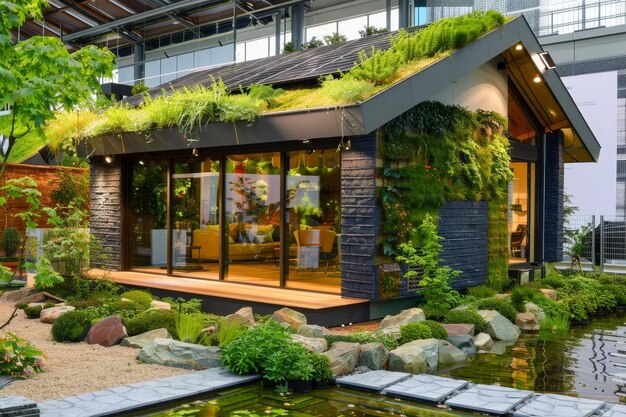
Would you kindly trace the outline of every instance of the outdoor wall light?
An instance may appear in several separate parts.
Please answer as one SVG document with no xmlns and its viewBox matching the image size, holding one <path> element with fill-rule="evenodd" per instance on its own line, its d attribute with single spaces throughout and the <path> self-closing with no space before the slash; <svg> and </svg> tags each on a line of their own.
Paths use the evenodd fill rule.
<svg viewBox="0 0 626 417">
<path fill-rule="evenodd" d="M 344 147 L 346 151 L 350 150 L 351 146 L 351 142 L 352 141 L 348 140 L 344 142 Z"/>
<path fill-rule="evenodd" d="M 106 157 L 105 155 L 105 159 L 104 157 L 106 163 L 111 164 L 113 162 L 114 158 L 112 155 L 107 155 Z"/>
<path fill-rule="evenodd" d="M 534 82 L 536 83 L 540 83 L 541 81 L 541 77 L 538 75 L 536 75 L 533 79 Z"/>
<path fill-rule="evenodd" d="M 143 166 L 145 165 L 145 164 L 143 160 L 139 160 L 138 163 Z"/>
<path fill-rule="evenodd" d="M 516 43 L 515 50 L 520 51 L 523 49 L 523 45 L 520 43 L 518 43 L 517 45 Z"/>
<path fill-rule="evenodd" d="M 556 69 L 556 64 L 555 62 L 550 55 L 549 52 L 543 52 L 538 55 L 548 70 L 549 69 Z"/>
<path fill-rule="evenodd" d="M 193 148 L 192 153 L 192 154 L 194 157 L 198 157 L 199 155 L 199 150 L 197 148 Z"/>
</svg>

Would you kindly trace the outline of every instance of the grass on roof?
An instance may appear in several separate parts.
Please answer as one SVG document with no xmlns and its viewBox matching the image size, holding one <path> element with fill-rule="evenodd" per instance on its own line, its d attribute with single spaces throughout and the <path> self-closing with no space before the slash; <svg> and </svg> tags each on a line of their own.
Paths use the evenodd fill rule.
<svg viewBox="0 0 626 417">
<path fill-rule="evenodd" d="M 48 143 L 44 134 L 40 131 L 30 131 L 16 141 L 12 149 L 7 162 L 12 163 L 20 163 L 37 152 L 41 147 Z M 6 115 L 4 116 L 0 116 L 0 133 L 8 136 L 10 129 L 10 116 Z"/>
</svg>

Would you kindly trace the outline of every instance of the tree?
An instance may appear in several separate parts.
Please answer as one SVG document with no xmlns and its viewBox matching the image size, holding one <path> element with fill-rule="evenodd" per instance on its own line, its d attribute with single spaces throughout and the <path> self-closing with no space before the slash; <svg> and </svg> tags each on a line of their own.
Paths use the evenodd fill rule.
<svg viewBox="0 0 626 417">
<path fill-rule="evenodd" d="M 0 108 L 7 108 L 11 109 L 9 128 L 1 132 L 0 149 L 7 148 L 1 156 L 0 175 L 2 175 L 10 153 L 16 141 L 32 130 L 38 130 L 49 120 L 54 119 L 54 112 L 62 108 L 69 111 L 88 100 L 100 90 L 99 78 L 112 75 L 114 55 L 106 49 L 88 46 L 70 54 L 58 37 L 35 36 L 23 41 L 12 39 L 12 31 L 17 29 L 29 18 L 42 19 L 42 8 L 47 6 L 46 0 L 16 0 L 12 1 L 0 0 Z"/>
</svg>

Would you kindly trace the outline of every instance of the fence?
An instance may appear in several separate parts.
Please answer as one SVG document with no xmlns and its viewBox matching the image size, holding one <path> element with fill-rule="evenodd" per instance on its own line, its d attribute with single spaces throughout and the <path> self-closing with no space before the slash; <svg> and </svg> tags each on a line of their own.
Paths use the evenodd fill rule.
<svg viewBox="0 0 626 417">
<path fill-rule="evenodd" d="M 581 263 L 584 270 L 594 270 L 602 272 L 609 272 L 626 273 L 626 218 L 622 217 L 602 216 L 587 216 L 575 215 L 568 218 L 564 227 L 565 242 L 563 252 L 564 262 L 559 265 L 570 267 L 572 260 L 571 252 L 576 231 L 581 234 L 581 242 L 583 246 L 581 258 Z"/>
</svg>

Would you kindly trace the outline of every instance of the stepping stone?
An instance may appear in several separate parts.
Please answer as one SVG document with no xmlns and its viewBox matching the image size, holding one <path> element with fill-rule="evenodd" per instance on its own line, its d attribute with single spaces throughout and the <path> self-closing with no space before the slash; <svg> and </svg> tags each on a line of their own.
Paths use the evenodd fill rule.
<svg viewBox="0 0 626 417">
<path fill-rule="evenodd" d="M 603 414 L 602 417 L 626 417 L 626 406 L 624 405 L 612 405 L 608 410 L 608 411 Z"/>
<path fill-rule="evenodd" d="M 385 388 L 411 377 L 411 374 L 402 372 L 396 372 L 381 370 L 377 370 L 360 374 L 356 374 L 343 377 L 336 379 L 336 385 L 341 386 L 378 392 Z"/>
<path fill-rule="evenodd" d="M 597 411 L 606 404 L 602 401 L 583 399 L 561 395 L 547 394 L 537 397 L 513 413 L 513 417 L 535 417 L 552 416 L 557 417 L 561 416 L 566 417 L 585 417 L 589 416 Z"/>
<path fill-rule="evenodd" d="M 533 395 L 533 391 L 519 390 L 511 388 L 478 384 L 466 391 L 446 401 L 445 404 L 451 407 L 472 411 L 476 411 L 484 413 L 500 415 L 505 414 L 509 412 L 518 405 Z"/>
<path fill-rule="evenodd" d="M 0 396 L 0 416 L 39 416 L 39 410 L 37 406 L 37 403 L 27 398 L 19 396 Z"/>
<path fill-rule="evenodd" d="M 419 400 L 438 403 L 450 395 L 454 392 L 467 386 L 468 382 L 463 380 L 458 380 L 425 374 L 413 376 L 413 377 L 388 387 L 384 390 L 384 394 L 412 400 Z"/>
</svg>

